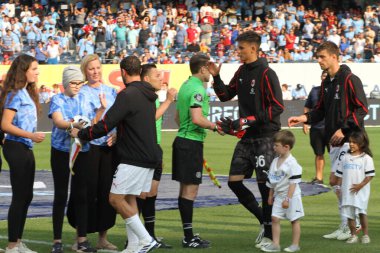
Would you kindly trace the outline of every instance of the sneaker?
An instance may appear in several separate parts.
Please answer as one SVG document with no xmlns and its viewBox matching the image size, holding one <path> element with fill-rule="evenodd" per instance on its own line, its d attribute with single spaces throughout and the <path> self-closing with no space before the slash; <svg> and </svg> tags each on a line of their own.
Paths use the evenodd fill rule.
<svg viewBox="0 0 380 253">
<path fill-rule="evenodd" d="M 156 248 L 160 247 L 159 246 L 159 243 L 153 238 L 152 237 L 150 242 L 140 242 L 138 249 L 137 248 L 136 253 L 145 253 L 150 252 Z"/>
<path fill-rule="evenodd" d="M 295 252 L 300 251 L 300 247 L 297 245 L 291 245 L 283 250 L 286 252 Z"/>
<path fill-rule="evenodd" d="M 351 244 L 358 243 L 358 236 L 354 235 L 353 235 L 351 236 L 350 236 L 348 240 L 345 242 Z"/>
<path fill-rule="evenodd" d="M 323 184 L 323 180 L 320 180 L 316 178 L 314 178 L 309 182 L 312 184 Z"/>
<path fill-rule="evenodd" d="M 343 229 L 342 228 L 340 235 L 339 233 L 336 239 L 342 241 L 349 239 L 351 237 L 351 233 L 349 228 L 348 226 L 344 226 Z"/>
<path fill-rule="evenodd" d="M 271 244 L 272 244 L 272 240 L 266 237 L 263 237 L 260 243 L 256 244 L 255 247 L 259 249 L 262 247 L 267 246 Z"/>
<path fill-rule="evenodd" d="M 37 252 L 30 249 L 22 242 L 21 241 L 18 245 L 18 252 L 21 253 L 37 253 Z"/>
<path fill-rule="evenodd" d="M 362 244 L 366 244 L 370 243 L 370 237 L 367 235 L 363 235 L 361 238 L 361 242 Z"/>
<path fill-rule="evenodd" d="M 97 252 L 97 250 L 90 245 L 89 241 L 85 240 L 87 241 L 82 242 L 78 242 L 76 252 L 84 253 L 85 252 Z"/>
<path fill-rule="evenodd" d="M 256 238 L 255 243 L 256 244 L 260 243 L 264 235 L 265 229 L 264 230 L 264 225 L 261 225 L 259 234 L 258 235 Z"/>
<path fill-rule="evenodd" d="M 189 240 L 185 240 L 187 239 L 185 237 L 182 242 L 182 246 L 185 248 L 209 248 L 210 246 L 210 244 L 209 243 L 205 243 L 208 242 L 206 240 L 202 240 L 199 236 L 195 236 Z"/>
<path fill-rule="evenodd" d="M 343 229 L 341 227 L 339 228 L 333 232 L 329 234 L 323 235 L 323 238 L 328 239 L 336 239 L 338 236 L 339 235 L 341 234 Z"/>
<path fill-rule="evenodd" d="M 211 244 L 211 241 L 205 240 L 201 238 L 199 234 L 195 234 L 194 237 L 198 239 L 204 244 Z"/>
<path fill-rule="evenodd" d="M 8 246 L 5 250 L 5 253 L 19 253 L 20 252 L 18 247 L 14 247 L 11 249 L 9 249 Z"/>
<path fill-rule="evenodd" d="M 268 252 L 279 252 L 281 251 L 281 247 L 276 245 L 272 243 L 271 244 L 263 246 L 262 248 L 261 246 L 261 251 Z"/>
<path fill-rule="evenodd" d="M 62 243 L 58 242 L 57 242 L 53 244 L 52 248 L 51 253 L 62 253 L 64 252 Z"/>
<path fill-rule="evenodd" d="M 73 251 L 76 251 L 78 249 L 78 245 L 77 242 L 73 242 L 75 243 L 71 246 L 71 250 Z"/>
<path fill-rule="evenodd" d="M 172 246 L 163 242 L 163 239 L 154 238 L 159 244 L 160 245 L 156 248 L 165 249 L 171 249 L 172 247 Z"/>
</svg>

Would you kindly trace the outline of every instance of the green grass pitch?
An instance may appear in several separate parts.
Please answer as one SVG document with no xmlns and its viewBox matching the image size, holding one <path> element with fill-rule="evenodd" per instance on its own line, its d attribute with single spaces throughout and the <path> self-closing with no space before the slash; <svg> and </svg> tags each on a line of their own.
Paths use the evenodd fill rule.
<svg viewBox="0 0 380 253">
<path fill-rule="evenodd" d="M 371 183 L 371 196 L 368 210 L 369 234 L 372 240 L 369 245 L 356 244 L 350 245 L 340 241 L 323 239 L 322 235 L 331 232 L 339 223 L 336 197 L 331 192 L 324 194 L 303 198 L 306 216 L 301 220 L 301 251 L 308 253 L 335 253 L 339 252 L 352 253 L 375 253 L 380 252 L 380 200 L 379 181 L 376 176 Z M 196 232 L 200 233 L 202 237 L 212 241 L 212 248 L 203 250 L 201 252 L 218 253 L 245 253 L 260 252 L 254 246 L 254 240 L 259 230 L 258 221 L 240 205 L 226 206 L 195 209 L 193 226 Z M 229 136 L 222 137 L 210 132 L 205 143 L 205 157 L 216 174 L 227 175 L 232 154 L 237 139 Z M 167 251 L 175 253 L 191 252 L 191 249 L 183 249 L 181 245 L 182 231 L 178 209 L 169 211 L 158 211 L 156 217 L 156 234 L 165 238 L 166 243 L 173 245 L 174 249 Z M 31 242 L 27 244 L 32 248 L 40 253 L 50 252 L 50 244 L 52 240 L 52 225 L 51 218 L 27 219 L 24 235 L 24 239 L 47 242 L 45 244 Z M 303 168 L 303 181 L 309 181 L 314 175 L 314 158 L 309 142 L 309 137 L 304 135 L 300 129 L 294 129 L 297 141 L 293 153 Z M 50 136 L 48 135 L 46 141 L 35 146 L 34 150 L 38 169 L 50 169 Z M 164 152 L 164 171 L 170 174 L 171 166 L 171 145 L 176 133 L 172 132 L 164 132 L 162 145 Z M 125 224 L 119 217 L 116 226 L 109 231 L 109 240 L 121 248 L 125 240 Z M 380 136 L 379 128 L 368 128 L 376 168 L 380 168 L 380 146 L 379 142 Z M 283 248 L 291 244 L 291 227 L 288 221 L 282 221 L 281 245 Z M 71 244 L 75 236 L 74 230 L 65 222 L 63 240 L 65 245 Z M 0 247 L 5 249 L 7 238 L 7 221 L 0 221 Z M 329 166 L 326 166 L 324 174 L 325 183 L 328 183 Z M 95 246 L 97 235 L 93 234 L 88 236 Z M 68 247 L 65 252 L 71 252 Z M 165 250 L 155 250 L 160 253 Z M 328 165 L 328 155 L 326 161 Z M 8 167 L 5 162 L 4 167 Z"/>
</svg>

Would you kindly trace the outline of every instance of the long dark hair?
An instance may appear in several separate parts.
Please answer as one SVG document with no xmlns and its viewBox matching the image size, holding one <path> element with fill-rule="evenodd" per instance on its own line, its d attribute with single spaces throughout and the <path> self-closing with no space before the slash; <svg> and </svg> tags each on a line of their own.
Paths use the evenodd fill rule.
<svg viewBox="0 0 380 253">
<path fill-rule="evenodd" d="M 359 146 L 360 151 L 365 153 L 372 157 L 373 157 L 372 151 L 370 150 L 369 145 L 369 139 L 367 134 L 365 130 L 364 129 L 362 130 L 356 130 L 351 133 L 349 139 L 349 141 L 351 141 L 355 143 Z"/>
<path fill-rule="evenodd" d="M 24 88 L 26 83 L 26 89 L 36 106 L 39 115 L 41 111 L 39 101 L 38 93 L 36 83 L 27 83 L 26 73 L 30 67 L 32 63 L 38 61 L 34 57 L 24 54 L 22 54 L 15 59 L 12 63 L 8 71 L 4 82 L 3 87 L 0 98 L 0 119 L 2 116 L 5 102 L 7 97 L 9 93 L 13 94 L 11 98 L 12 101 L 14 95 L 20 90 Z"/>
</svg>

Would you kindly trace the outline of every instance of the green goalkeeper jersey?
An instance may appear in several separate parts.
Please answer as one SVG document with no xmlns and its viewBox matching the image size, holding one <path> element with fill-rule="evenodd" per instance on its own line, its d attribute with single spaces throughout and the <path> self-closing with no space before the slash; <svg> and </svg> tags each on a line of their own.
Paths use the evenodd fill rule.
<svg viewBox="0 0 380 253">
<path fill-rule="evenodd" d="M 202 112 L 203 116 L 207 118 L 209 111 L 209 99 L 207 95 L 202 81 L 198 78 L 192 76 L 182 85 L 178 93 L 178 98 L 176 107 L 179 114 L 180 124 L 177 136 L 192 140 L 201 141 L 203 142 L 206 135 L 206 130 L 199 126 L 192 123 L 191 112 L 190 113 L 191 108 L 202 108 Z"/>
</svg>

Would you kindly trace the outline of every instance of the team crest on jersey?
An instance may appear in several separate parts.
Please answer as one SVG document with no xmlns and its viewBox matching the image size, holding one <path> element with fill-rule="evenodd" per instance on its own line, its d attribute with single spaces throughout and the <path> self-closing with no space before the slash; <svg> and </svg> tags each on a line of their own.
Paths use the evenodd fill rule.
<svg viewBox="0 0 380 253">
<path fill-rule="evenodd" d="M 196 178 L 201 178 L 202 175 L 201 172 L 196 172 Z"/>
<path fill-rule="evenodd" d="M 340 99 L 339 93 L 340 87 L 340 85 L 337 85 L 336 87 L 334 99 Z"/>
<path fill-rule="evenodd" d="M 251 95 L 255 95 L 254 86 L 255 88 L 255 79 L 252 79 L 251 84 L 251 88 L 250 93 Z"/>
<path fill-rule="evenodd" d="M 203 101 L 203 99 L 202 95 L 198 93 L 199 94 L 195 94 L 194 97 L 196 101 L 201 102 Z"/>
</svg>

